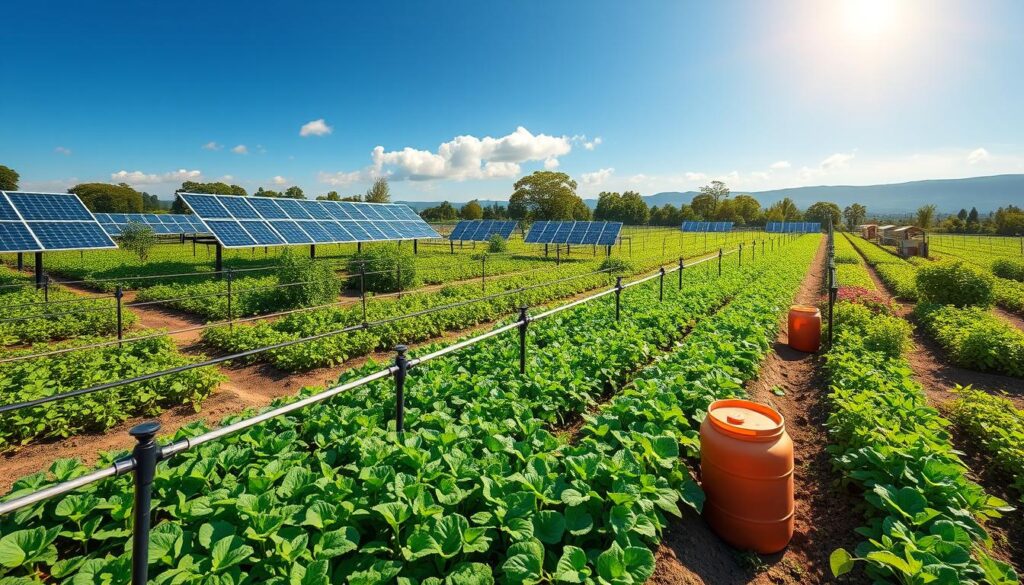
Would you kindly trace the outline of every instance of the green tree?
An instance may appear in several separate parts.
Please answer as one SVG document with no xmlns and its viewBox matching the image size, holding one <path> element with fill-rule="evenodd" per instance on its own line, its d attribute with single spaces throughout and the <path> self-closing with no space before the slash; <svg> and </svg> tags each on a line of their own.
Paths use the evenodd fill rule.
<svg viewBox="0 0 1024 585">
<path fill-rule="evenodd" d="M 292 186 L 287 189 L 283 192 L 283 197 L 287 198 L 296 199 L 305 199 L 305 195 L 303 191 L 300 187 L 296 186 Z"/>
<path fill-rule="evenodd" d="M 622 196 L 616 192 L 601 192 L 598 196 L 598 200 L 593 214 L 594 220 L 605 221 L 618 221 L 622 213 Z"/>
<path fill-rule="evenodd" d="M 123 183 L 118 185 L 103 183 L 83 183 L 75 186 L 68 190 L 69 193 L 77 194 L 87 208 L 96 213 L 141 213 L 143 209 L 143 203 L 142 194 L 128 185 Z"/>
<path fill-rule="evenodd" d="M 979 224 L 979 214 L 976 207 L 972 207 L 968 215 L 967 220 L 968 224 Z"/>
<path fill-rule="evenodd" d="M 206 183 L 190 181 L 185 181 L 180 188 L 175 191 L 175 193 L 198 193 L 224 195 L 237 195 L 244 196 L 248 194 L 242 186 L 232 184 L 230 185 L 223 182 L 212 182 Z"/>
<path fill-rule="evenodd" d="M 996 211 L 993 218 L 996 228 L 998 234 L 1010 236 L 1018 236 L 1024 233 L 1024 212 L 1021 208 L 1014 205 L 1010 205 L 1004 209 L 1002 206 Z"/>
<path fill-rule="evenodd" d="M 853 230 L 857 225 L 861 225 L 865 220 L 867 212 L 866 207 L 858 203 L 853 203 L 845 208 L 843 211 L 843 215 L 846 220 L 848 229 Z"/>
<path fill-rule="evenodd" d="M 577 183 L 565 173 L 553 171 L 537 171 L 516 181 L 508 207 L 510 216 L 516 219 L 547 220 L 590 219 L 590 210 L 576 193 Z"/>
<path fill-rule="evenodd" d="M 265 190 L 260 186 L 257 191 L 252 195 L 262 197 L 282 197 L 282 193 L 270 190 Z"/>
<path fill-rule="evenodd" d="M 349 196 L 341 197 L 340 201 L 351 202 L 363 202 L 363 194 L 356 194 Z"/>
<path fill-rule="evenodd" d="M 339 195 L 336 191 L 331 191 L 324 195 L 320 195 L 316 197 L 317 200 L 326 201 L 341 201 L 341 197 Z"/>
<path fill-rule="evenodd" d="M 918 208 L 916 212 L 916 218 L 915 225 L 923 229 L 927 229 L 931 227 L 934 222 L 934 220 L 937 209 L 936 205 L 932 204 L 927 204 Z"/>
<path fill-rule="evenodd" d="M 630 225 L 646 225 L 650 217 L 650 210 L 640 194 L 634 191 L 627 191 L 622 194 L 621 203 L 621 207 L 622 213 L 620 221 Z"/>
<path fill-rule="evenodd" d="M 492 204 L 483 208 L 483 218 L 493 220 L 503 220 L 508 219 L 508 212 L 506 207 L 493 202 Z"/>
<path fill-rule="evenodd" d="M 122 230 L 118 239 L 120 248 L 136 254 L 142 262 L 146 262 L 149 254 L 152 248 L 157 242 L 157 238 L 153 229 L 142 223 L 130 222 Z"/>
<path fill-rule="evenodd" d="M 837 204 L 830 202 L 819 201 L 808 207 L 804 214 L 804 219 L 808 221 L 821 223 L 824 228 L 831 220 L 832 226 L 840 226 L 842 219 L 842 212 Z"/>
<path fill-rule="evenodd" d="M 461 207 L 459 214 L 462 219 L 467 220 L 477 220 L 483 218 L 483 209 L 477 200 L 472 200 Z"/>
<path fill-rule="evenodd" d="M 11 191 L 15 191 L 19 189 L 19 185 L 20 175 L 13 169 L 4 165 L 0 165 L 0 190 Z"/>
<path fill-rule="evenodd" d="M 723 181 L 714 180 L 709 184 L 701 187 L 699 191 L 701 195 L 706 195 L 711 197 L 714 202 L 711 211 L 712 215 L 716 212 L 720 203 L 729 197 L 730 191 Z"/>
<path fill-rule="evenodd" d="M 766 213 L 766 219 L 769 221 L 796 221 L 801 219 L 802 215 L 799 209 L 791 198 L 785 196 L 785 198 L 769 207 Z"/>
<path fill-rule="evenodd" d="M 762 222 L 762 211 L 760 203 L 752 196 L 748 194 L 736 195 L 732 200 L 736 215 L 739 219 L 739 222 L 744 225 L 754 225 Z"/>
<path fill-rule="evenodd" d="M 386 178 L 381 177 L 376 179 L 371 187 L 367 191 L 365 195 L 365 201 L 372 203 L 389 203 L 391 199 L 390 191 L 388 182 Z"/>
<path fill-rule="evenodd" d="M 713 195 L 701 193 L 693 197 L 690 206 L 698 219 L 708 221 L 714 219 L 716 204 Z"/>
<path fill-rule="evenodd" d="M 427 208 L 420 212 L 421 218 L 427 221 L 448 221 L 455 220 L 458 216 L 458 211 L 448 201 L 444 201 L 438 206 Z"/>
<path fill-rule="evenodd" d="M 968 218 L 968 213 L 966 209 L 963 208 L 958 212 L 957 217 L 961 222 L 966 222 Z"/>
</svg>

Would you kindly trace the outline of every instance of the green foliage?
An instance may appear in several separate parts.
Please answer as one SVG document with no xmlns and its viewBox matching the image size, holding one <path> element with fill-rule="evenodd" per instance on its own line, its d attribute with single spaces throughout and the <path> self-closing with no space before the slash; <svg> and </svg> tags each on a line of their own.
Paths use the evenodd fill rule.
<svg viewBox="0 0 1024 585">
<path fill-rule="evenodd" d="M 1020 282 L 1024 282 L 1024 261 L 1005 258 L 998 258 L 992 262 L 992 273 L 996 276 L 1002 278 Z"/>
<path fill-rule="evenodd" d="M 393 432 L 393 383 L 383 380 L 163 461 L 153 488 L 154 526 L 150 570 L 155 582 L 219 580 L 232 583 L 413 582 L 567 582 L 644 583 L 654 571 L 653 549 L 671 516 L 681 516 L 680 506 L 700 508 L 702 496 L 680 456 L 696 454 L 698 419 L 691 417 L 716 396 L 742 392 L 742 379 L 752 377 L 776 334 L 779 309 L 796 290 L 819 239 L 797 243 L 781 262 L 760 261 L 727 269 L 722 278 L 707 264 L 689 271 L 684 291 L 669 290 L 661 304 L 654 286 L 629 288 L 628 318 L 617 322 L 605 303 L 591 303 L 529 327 L 529 344 L 545 350 L 529 352 L 526 376 L 518 374 L 515 338 L 495 337 L 467 352 L 423 364 L 407 382 L 407 428 L 402 437 Z M 68 506 L 56 498 L 0 520 L 0 539 L 32 525 L 56 532 L 57 560 L 8 567 L 6 575 L 19 578 L 40 570 L 66 580 L 97 581 L 126 571 L 124 542 L 130 530 L 132 479 L 125 475 L 104 481 Z M 16 493 L 85 473 L 85 466 L 66 460 L 15 483 Z M 574 441 L 549 429 L 591 410 Z M 669 359 L 653 361 L 663 348 L 673 347 L 698 320 L 695 330 Z M 606 404 L 595 407 L 595 400 L 609 391 L 622 391 Z M 342 382 L 376 369 L 373 364 L 345 375 Z M 706 318 L 733 296 L 735 300 L 715 318 Z M 181 438 L 201 431 L 195 425 L 176 434 Z M 652 361 L 630 388 L 633 373 Z"/>
<path fill-rule="evenodd" d="M 459 217 L 464 220 L 479 220 L 483 218 L 483 209 L 477 200 L 472 200 L 461 207 L 459 211 Z"/>
<path fill-rule="evenodd" d="M 911 377 L 912 371 L 904 358 L 891 352 L 891 347 L 869 348 L 865 332 L 891 317 L 856 309 L 838 308 L 842 318 L 836 320 L 835 344 L 827 355 L 826 368 L 831 389 L 827 399 L 831 412 L 826 424 L 833 444 L 828 447 L 835 467 L 847 481 L 863 488 L 868 524 L 857 531 L 868 539 L 858 546 L 854 556 L 846 551 L 834 551 L 829 563 L 837 576 L 849 571 L 854 561 L 865 562 L 868 577 L 877 582 L 925 583 L 940 574 L 961 582 L 1017 583 L 1012 567 L 991 559 L 982 547 L 991 541 L 980 523 L 1007 510 L 1007 503 L 986 494 L 981 487 L 967 479 L 963 465 L 952 446 L 944 419 L 929 405 L 922 389 Z"/>
<path fill-rule="evenodd" d="M 139 260 L 145 264 L 153 247 L 157 242 L 157 237 L 153 229 L 144 224 L 132 222 L 125 226 L 122 230 L 118 240 L 119 247 L 138 256 Z"/>
<path fill-rule="evenodd" d="M 977 307 L 958 308 L 954 306 L 919 303 L 914 312 L 930 335 L 944 348 L 954 363 L 972 369 L 995 372 L 1018 377 L 1024 377 L 1024 332 L 984 309 Z"/>
<path fill-rule="evenodd" d="M 214 320 L 220 320 L 228 318 L 226 287 L 226 279 L 209 279 L 203 282 L 191 284 L 181 283 L 161 284 L 148 287 L 139 291 L 135 299 L 140 302 L 168 301 L 159 305 L 180 310 Z M 234 278 L 232 292 L 232 312 L 231 316 L 235 318 L 269 313 L 287 308 L 280 293 L 284 290 L 276 288 L 279 282 L 276 276 L 244 276 Z"/>
<path fill-rule="evenodd" d="M 565 173 L 552 171 L 536 171 L 530 175 L 520 178 L 514 185 L 514 191 L 510 198 L 508 210 L 511 217 L 518 219 L 539 220 L 590 220 L 590 212 L 583 200 L 576 194 L 577 183 Z"/>
<path fill-rule="evenodd" d="M 842 223 L 842 212 L 838 205 L 832 202 L 826 202 L 822 201 L 815 203 L 808 207 L 804 214 L 804 219 L 808 221 L 817 222 L 821 223 L 824 229 L 831 220 L 833 226 L 838 230 Z"/>
<path fill-rule="evenodd" d="M 370 203 L 389 203 L 391 200 L 390 188 L 387 179 L 384 177 L 378 177 L 367 191 L 363 200 Z"/>
<path fill-rule="evenodd" d="M 619 257 L 606 257 L 601 263 L 598 269 L 612 275 L 620 275 L 633 273 L 635 271 L 635 267 L 626 259 Z"/>
<path fill-rule="evenodd" d="M 350 276 L 346 287 L 360 291 L 361 270 L 365 270 L 365 292 L 386 293 L 413 289 L 418 283 L 415 258 L 412 250 L 409 246 L 403 247 L 393 242 L 366 246 L 361 253 L 357 253 L 349 259 L 347 272 Z"/>
<path fill-rule="evenodd" d="M 971 265 L 961 261 L 945 262 L 919 268 L 916 277 L 917 289 L 921 299 L 933 303 L 951 305 L 959 307 L 974 306 L 986 307 L 992 305 L 994 281 L 992 276 Z"/>
<path fill-rule="evenodd" d="M 73 186 L 68 192 L 76 194 L 93 213 L 141 213 L 143 209 L 142 194 L 127 184 L 84 183 Z"/>
<path fill-rule="evenodd" d="M 448 201 L 444 201 L 440 205 L 425 209 L 418 214 L 426 221 L 453 221 L 459 217 L 458 211 Z"/>
<path fill-rule="evenodd" d="M 283 309 L 288 308 L 322 305 L 337 301 L 340 290 L 340 282 L 331 266 L 326 261 L 315 261 L 305 256 L 293 253 L 291 249 L 286 249 L 281 255 L 276 274 L 280 288 L 273 293 L 279 300 L 278 306 Z"/>
<path fill-rule="evenodd" d="M 599 194 L 598 201 L 594 214 L 594 220 L 617 221 L 630 225 L 646 225 L 650 217 L 651 211 L 639 193 L 631 191 L 620 194 L 616 192 L 603 192 Z"/>
<path fill-rule="evenodd" d="M 198 410 L 199 405 L 217 386 L 222 377 L 214 368 L 202 368 L 151 380 L 5 414 L 0 420 L 0 451 L 38 440 L 69 437 L 85 432 L 103 432 L 132 417 L 157 415 L 165 408 L 188 403 Z M 127 343 L 122 347 L 112 345 L 4 364 L 0 370 L 0 392 L 8 403 L 25 401 L 186 364 L 203 356 L 186 357 L 179 353 L 169 337 L 164 336 Z M 12 352 L 8 354 L 31 353 L 66 347 L 70 345 L 53 345 Z M 77 344 L 105 341 L 99 338 L 82 338 Z"/>
<path fill-rule="evenodd" d="M 1014 488 L 1024 503 L 1024 412 L 1016 408 L 1013 403 L 1003 397 L 991 395 L 970 386 L 964 387 L 957 386 L 954 390 L 959 396 L 950 410 L 951 418 L 958 428 L 966 433 L 973 444 L 986 454 L 997 467 L 1011 478 Z"/>
<path fill-rule="evenodd" d="M 212 194 L 223 195 L 233 195 L 244 196 L 248 194 L 242 186 L 220 182 L 206 182 L 184 181 L 182 185 L 176 192 Z"/>
<path fill-rule="evenodd" d="M 488 241 L 488 252 L 493 254 L 504 253 L 508 252 L 508 241 L 499 234 L 493 234 Z"/>
<path fill-rule="evenodd" d="M 15 191 L 19 189 L 19 185 L 20 175 L 13 169 L 4 165 L 0 165 L 0 190 L 9 191 Z"/>
</svg>

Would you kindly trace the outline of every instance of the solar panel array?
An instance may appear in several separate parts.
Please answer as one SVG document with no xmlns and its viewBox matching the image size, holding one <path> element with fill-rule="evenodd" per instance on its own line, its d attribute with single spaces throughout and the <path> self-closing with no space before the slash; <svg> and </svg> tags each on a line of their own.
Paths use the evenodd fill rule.
<svg viewBox="0 0 1024 585">
<path fill-rule="evenodd" d="M 112 236 L 119 236 L 129 223 L 138 223 L 150 228 L 157 234 L 171 234 L 178 235 L 183 234 L 208 233 L 206 226 L 195 215 L 179 214 L 138 214 L 108 213 L 96 213 L 95 217 L 105 231 Z"/>
<path fill-rule="evenodd" d="M 517 225 L 517 221 L 481 220 L 464 220 L 459 222 L 449 236 L 449 240 L 474 241 L 488 241 L 495 233 L 506 239 L 510 236 Z"/>
<path fill-rule="evenodd" d="M 821 222 L 767 222 L 765 229 L 766 232 L 775 233 L 812 233 L 821 231 Z"/>
<path fill-rule="evenodd" d="M 621 222 L 560 221 L 538 221 L 532 225 L 524 241 L 528 243 L 585 244 L 613 245 L 618 237 L 622 226 Z"/>
<path fill-rule="evenodd" d="M 0 252 L 34 252 L 56 250 L 74 250 L 116 248 L 116 244 L 102 229 L 92 214 L 75 194 L 61 193 L 0 192 Z"/>
<path fill-rule="evenodd" d="M 734 222 L 717 222 L 695 221 L 684 221 L 681 228 L 683 232 L 728 232 L 732 230 Z"/>
<path fill-rule="evenodd" d="M 406 205 L 304 200 L 182 193 L 181 197 L 224 248 L 239 247 L 382 241 L 440 238 L 438 234 Z"/>
</svg>

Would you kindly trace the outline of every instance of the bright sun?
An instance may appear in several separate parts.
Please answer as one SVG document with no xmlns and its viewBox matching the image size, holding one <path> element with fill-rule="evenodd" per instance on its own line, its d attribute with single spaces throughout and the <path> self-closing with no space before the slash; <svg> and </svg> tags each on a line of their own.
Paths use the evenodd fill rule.
<svg viewBox="0 0 1024 585">
<path fill-rule="evenodd" d="M 842 7 L 841 16 L 844 28 L 849 35 L 866 40 L 874 40 L 894 28 L 897 23 L 897 11 L 899 0 L 842 0 Z"/>
</svg>

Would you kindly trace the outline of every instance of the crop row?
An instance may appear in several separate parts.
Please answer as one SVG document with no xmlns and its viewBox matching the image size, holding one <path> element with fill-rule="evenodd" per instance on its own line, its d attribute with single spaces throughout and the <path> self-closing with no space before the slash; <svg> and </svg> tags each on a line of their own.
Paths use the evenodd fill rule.
<svg viewBox="0 0 1024 585">
<path fill-rule="evenodd" d="M 1003 397 L 991 395 L 971 387 L 958 387 L 953 390 L 959 395 L 950 409 L 950 417 L 978 449 L 987 456 L 1000 471 L 1008 476 L 1021 501 L 1024 502 L 1024 411 L 1015 408 L 1013 403 Z"/>
<path fill-rule="evenodd" d="M 940 257 L 947 257 L 959 259 L 972 264 L 992 274 L 994 278 L 994 296 L 996 304 L 1009 311 L 1024 315 L 1024 283 L 994 274 L 993 267 L 993 259 L 983 254 L 948 248 L 941 248 Z"/>
<path fill-rule="evenodd" d="M 992 372 L 1024 378 L 1024 332 L 981 307 L 959 307 L 921 302 L 914 308 L 914 314 L 922 324 L 927 333 L 937 341 L 955 364 L 980 371 Z"/>
<path fill-rule="evenodd" d="M 230 583 L 324 581 L 435 583 L 444 575 L 452 582 L 488 582 L 495 576 L 507 583 L 601 579 L 610 582 L 643 582 L 654 568 L 648 545 L 655 543 L 667 513 L 677 514 L 680 500 L 697 506 L 700 493 L 678 461 L 679 441 L 653 426 L 628 433 L 591 422 L 584 441 L 551 432 L 551 426 L 576 418 L 604 394 L 623 387 L 637 369 L 679 340 L 693 322 L 707 315 L 780 260 L 775 258 L 728 269 L 720 279 L 709 266 L 688 271 L 682 292 L 668 286 L 664 303 L 650 285 L 625 291 L 623 319 L 616 322 L 610 303 L 592 303 L 529 326 L 527 375 L 517 372 L 517 344 L 507 336 L 480 343 L 472 351 L 430 362 L 412 372 L 407 383 L 407 432 L 397 435 L 391 422 L 392 384 L 379 382 L 215 443 L 207 443 L 160 466 L 154 486 L 154 503 L 160 523 L 153 529 L 152 568 L 156 583 L 182 582 L 208 575 Z M 116 478 L 80 495 L 42 504 L 0 521 L 3 540 L 26 540 L 37 534 L 42 552 L 9 569 L 11 575 L 31 574 L 37 567 L 59 579 L 82 575 L 88 580 L 122 582 L 132 486 L 127 478 Z M 65 478 L 85 471 L 72 461 L 55 464 L 53 478 Z M 15 490 L 27 490 L 52 480 L 39 474 L 19 481 Z M 629 440 L 630 449 L 612 449 L 610 440 Z"/>
<path fill-rule="evenodd" d="M 153 380 L 131 384 L 98 393 L 50 403 L 0 415 L 0 452 L 34 441 L 67 437 L 86 432 L 102 432 L 129 418 L 156 415 L 164 408 L 188 403 L 198 411 L 201 402 L 216 388 L 222 377 L 214 368 L 201 368 Z M 177 350 L 169 337 L 161 336 L 127 344 L 122 348 L 115 345 L 74 351 L 69 353 L 4 364 L 0 364 L 0 392 L 4 404 L 26 401 L 186 364 L 201 357 L 186 357 Z"/>
<path fill-rule="evenodd" d="M 898 298 L 909 301 L 916 301 L 918 297 L 915 279 L 916 275 L 915 267 L 902 259 L 861 238 L 844 235 L 844 239 L 849 239 L 853 246 L 863 254 L 868 264 L 874 268 L 879 277 L 885 284 Z"/>
<path fill-rule="evenodd" d="M 831 411 L 827 422 L 833 466 L 841 472 L 845 482 L 859 486 L 864 492 L 867 522 L 858 532 L 867 538 L 853 554 L 839 548 L 832 556 L 833 571 L 840 574 L 850 570 L 855 560 L 865 561 L 867 575 L 876 581 L 909 583 L 956 582 L 1018 583 L 1010 566 L 991 558 L 984 548 L 992 542 L 982 526 L 985 518 L 998 517 L 1008 506 L 966 478 L 966 469 L 951 444 L 946 421 L 928 404 L 921 387 L 911 378 L 912 371 L 903 354 L 910 328 L 900 318 L 853 303 L 841 302 L 836 307 L 835 344 L 827 356 L 826 369 L 831 389 L 827 399 Z"/>
<path fill-rule="evenodd" d="M 853 286 L 869 290 L 877 290 L 875 283 L 867 272 L 862 268 L 864 261 L 850 242 L 846 237 L 838 237 L 834 239 L 836 259 L 836 277 L 840 285 L 847 287 Z"/>
</svg>

